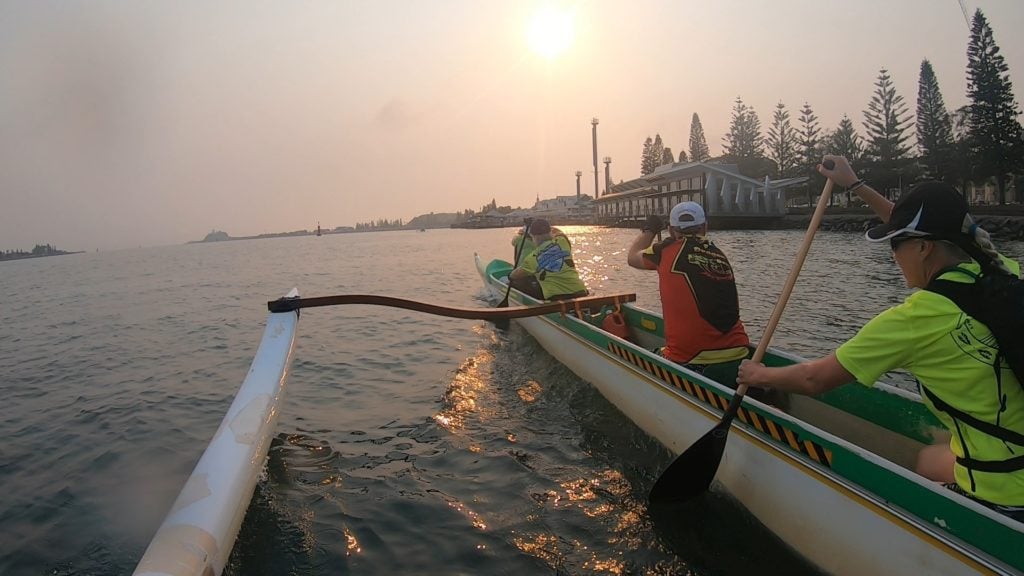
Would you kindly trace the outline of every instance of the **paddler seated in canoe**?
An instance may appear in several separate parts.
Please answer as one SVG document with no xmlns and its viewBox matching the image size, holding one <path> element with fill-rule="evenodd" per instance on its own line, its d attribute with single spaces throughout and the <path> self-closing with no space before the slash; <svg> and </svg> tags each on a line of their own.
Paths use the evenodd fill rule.
<svg viewBox="0 0 1024 576">
<path fill-rule="evenodd" d="M 665 345 L 660 351 L 663 356 L 696 372 L 703 373 L 708 366 L 737 362 L 749 355 L 749 340 L 739 316 L 738 294 L 732 267 L 724 253 L 707 237 L 707 224 L 704 209 L 697 202 L 685 201 L 673 206 L 669 218 L 669 237 L 659 243 L 654 243 L 656 235 L 664 226 L 664 221 L 657 215 L 650 216 L 627 252 L 627 262 L 633 268 L 657 271 L 663 312 Z"/>
<path fill-rule="evenodd" d="M 785 367 L 769 368 L 749 360 L 742 363 L 736 382 L 753 387 L 769 387 L 813 396 L 855 381 L 870 385 L 887 371 L 904 369 L 917 378 L 923 402 L 951 432 L 950 440 L 921 449 L 916 464 L 917 473 L 1007 515 L 1024 522 L 1024 390 L 1010 367 L 1000 357 L 997 343 L 987 326 L 966 315 L 951 299 L 930 290 L 919 290 L 909 295 L 903 303 L 880 313 L 827 357 Z M 872 242 L 889 241 L 893 257 L 910 288 L 925 288 L 936 278 L 972 284 L 982 268 L 1020 276 L 1020 264 L 998 254 L 986 232 L 974 223 L 962 195 L 948 184 L 934 182 L 922 183 L 900 197 L 895 205 L 858 178 L 844 157 L 824 156 L 836 164 L 831 171 L 819 163 L 817 170 L 836 184 L 856 193 L 884 223 L 867 231 L 866 238 Z"/>
<path fill-rule="evenodd" d="M 536 219 L 530 224 L 529 235 L 536 248 L 528 254 L 521 256 L 519 265 L 510 274 L 511 286 L 516 289 L 538 300 L 561 300 L 587 296 L 589 293 L 575 268 L 571 252 L 571 245 L 564 233 L 553 237 L 551 225 L 544 219 Z"/>
<path fill-rule="evenodd" d="M 529 235 L 527 227 L 524 227 L 517 230 L 516 234 L 512 238 L 511 243 L 514 250 L 514 257 L 518 255 L 519 260 L 530 254 L 535 250 L 536 246 Z M 568 239 L 565 235 L 558 227 L 551 226 L 551 238 L 564 237 L 568 243 Z"/>
</svg>

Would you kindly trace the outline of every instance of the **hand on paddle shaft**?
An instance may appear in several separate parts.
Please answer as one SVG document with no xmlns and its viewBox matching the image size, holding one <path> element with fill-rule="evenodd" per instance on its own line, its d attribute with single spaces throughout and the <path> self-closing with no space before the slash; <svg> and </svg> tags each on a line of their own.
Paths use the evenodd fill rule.
<svg viewBox="0 0 1024 576">
<path fill-rule="evenodd" d="M 666 223 L 660 216 L 651 214 L 653 215 L 648 216 L 642 228 L 642 232 L 652 232 L 659 233 L 666 227 Z"/>
<path fill-rule="evenodd" d="M 513 266 L 513 271 L 518 267 L 524 244 L 529 233 L 529 229 L 532 222 L 532 218 L 525 218 L 523 232 L 516 250 Z M 511 270 L 507 279 L 507 288 L 503 300 L 495 307 L 500 308 L 505 308 L 509 306 L 509 297 L 512 286 Z M 508 320 L 499 320 L 495 322 L 496 327 L 507 330 L 510 324 Z"/>
<path fill-rule="evenodd" d="M 681 502 L 692 499 L 708 490 L 720 464 L 732 422 L 747 390 L 747 385 L 739 385 L 736 390 L 721 420 L 716 426 L 679 455 L 661 475 L 651 490 L 649 497 L 651 503 L 669 501 Z M 833 183 L 830 178 L 825 185 L 792 268 L 752 359 L 755 363 L 761 361 L 795 284 L 831 194 Z M 828 170 L 834 169 L 835 165 L 831 160 L 827 160 L 821 165 Z"/>
</svg>

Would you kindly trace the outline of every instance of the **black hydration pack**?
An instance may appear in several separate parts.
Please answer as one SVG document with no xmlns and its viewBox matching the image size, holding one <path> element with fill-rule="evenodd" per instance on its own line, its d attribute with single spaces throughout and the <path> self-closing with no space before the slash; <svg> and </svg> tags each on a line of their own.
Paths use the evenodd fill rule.
<svg viewBox="0 0 1024 576">
<path fill-rule="evenodd" d="M 992 360 L 998 379 L 1000 359 L 1004 359 L 1024 388 L 1024 281 L 1015 276 L 994 270 L 988 270 L 979 275 L 962 268 L 954 267 L 941 271 L 924 289 L 943 295 L 950 299 L 965 313 L 985 325 L 992 333 L 998 344 L 999 353 Z M 957 271 L 975 278 L 974 283 L 964 283 L 938 279 L 944 271 Z"/>
</svg>

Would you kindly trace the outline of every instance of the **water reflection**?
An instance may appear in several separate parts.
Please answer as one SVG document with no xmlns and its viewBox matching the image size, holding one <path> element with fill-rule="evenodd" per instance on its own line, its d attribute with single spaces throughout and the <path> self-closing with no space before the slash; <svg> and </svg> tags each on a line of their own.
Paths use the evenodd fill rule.
<svg viewBox="0 0 1024 576">
<path fill-rule="evenodd" d="M 362 549 L 356 537 L 350 529 L 346 526 L 343 530 L 346 544 L 345 549 L 345 555 L 348 556 L 359 553 Z"/>
<path fill-rule="evenodd" d="M 432 417 L 436 422 L 450 432 L 454 432 L 465 427 L 467 416 L 478 410 L 477 398 L 479 393 L 488 385 L 481 371 L 481 366 L 489 366 L 494 356 L 489 352 L 482 349 L 474 356 L 464 361 L 456 371 L 444 394 L 443 409 Z"/>
</svg>

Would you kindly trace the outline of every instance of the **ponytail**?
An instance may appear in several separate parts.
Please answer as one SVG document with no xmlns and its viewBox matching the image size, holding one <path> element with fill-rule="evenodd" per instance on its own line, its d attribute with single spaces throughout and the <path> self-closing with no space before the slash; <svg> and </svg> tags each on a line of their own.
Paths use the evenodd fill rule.
<svg viewBox="0 0 1024 576">
<path fill-rule="evenodd" d="M 960 241 L 954 243 L 965 251 L 980 264 L 983 273 L 993 272 L 1015 276 L 1014 272 L 1005 263 L 992 243 L 989 233 L 975 223 L 969 215 L 965 215 L 962 230 L 967 236 Z"/>
</svg>

